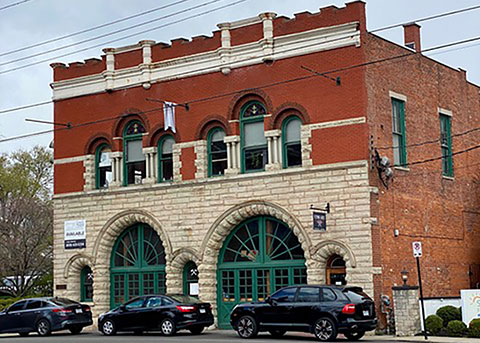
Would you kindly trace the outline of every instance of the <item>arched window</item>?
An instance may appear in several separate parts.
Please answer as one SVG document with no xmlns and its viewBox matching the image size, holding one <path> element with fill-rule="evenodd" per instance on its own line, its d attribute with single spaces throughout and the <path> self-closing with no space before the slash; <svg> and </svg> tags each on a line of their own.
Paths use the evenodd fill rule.
<svg viewBox="0 0 480 343">
<path fill-rule="evenodd" d="M 124 185 L 133 184 L 138 184 L 142 183 L 142 179 L 146 177 L 145 158 L 143 151 L 142 137 L 145 130 L 142 124 L 138 121 L 131 121 L 126 127 L 123 134 L 124 144 Z"/>
<path fill-rule="evenodd" d="M 159 141 L 158 146 L 159 168 L 158 176 L 159 174 L 159 182 L 172 181 L 173 179 L 173 146 L 175 143 L 173 136 L 165 136 Z"/>
<path fill-rule="evenodd" d="M 92 271 L 90 267 L 89 266 L 85 266 L 81 271 L 81 281 L 81 288 L 80 301 L 84 302 L 92 302 L 93 300 L 93 286 L 94 276 Z"/>
<path fill-rule="evenodd" d="M 183 272 L 183 291 L 185 295 L 198 296 L 199 292 L 198 285 L 199 285 L 198 280 L 199 280 L 198 275 L 198 270 L 197 266 L 194 262 L 190 261 L 190 262 L 186 263 Z"/>
<path fill-rule="evenodd" d="M 264 132 L 264 115 L 267 113 L 265 108 L 259 101 L 252 101 L 244 105 L 241 110 L 240 122 L 241 124 L 241 140 L 242 162 L 242 172 L 251 172 L 264 170 L 268 158 L 267 143 Z"/>
<path fill-rule="evenodd" d="M 104 188 L 108 188 L 110 183 L 112 180 L 112 172 L 111 151 L 110 147 L 106 144 L 102 144 L 96 149 L 95 156 L 96 182 L 96 189 Z"/>
<path fill-rule="evenodd" d="M 326 276 L 327 284 L 340 285 L 346 285 L 346 265 L 344 260 L 341 256 L 334 254 L 328 259 L 327 263 L 326 272 Z"/>
<path fill-rule="evenodd" d="M 282 149 L 283 159 L 283 167 L 285 168 L 302 165 L 301 144 L 300 134 L 301 128 L 301 122 L 299 118 L 295 116 L 290 116 L 283 122 L 282 127 L 282 139 L 283 145 Z"/>
<path fill-rule="evenodd" d="M 224 142 L 225 132 L 220 128 L 215 128 L 209 132 L 207 141 L 208 149 L 208 175 L 210 176 L 223 175 L 225 170 L 227 167 L 227 150 L 226 145 Z"/>
</svg>

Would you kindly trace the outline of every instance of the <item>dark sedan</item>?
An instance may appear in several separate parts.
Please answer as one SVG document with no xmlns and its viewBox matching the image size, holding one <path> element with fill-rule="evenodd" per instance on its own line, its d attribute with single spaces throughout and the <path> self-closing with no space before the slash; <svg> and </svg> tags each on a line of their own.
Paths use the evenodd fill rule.
<svg viewBox="0 0 480 343">
<path fill-rule="evenodd" d="M 101 332 L 106 335 L 113 335 L 119 331 L 132 331 L 135 333 L 140 334 L 145 331 L 160 331 L 163 335 L 170 336 L 175 334 L 177 330 L 186 329 L 195 334 L 199 334 L 203 331 L 205 327 L 212 325 L 214 321 L 210 304 L 201 302 L 197 299 L 189 296 L 181 295 L 149 295 L 135 298 L 124 304 L 110 311 L 99 316 L 98 327 Z"/>
<path fill-rule="evenodd" d="M 319 341 L 334 341 L 338 333 L 343 333 L 349 340 L 357 340 L 363 337 L 364 333 L 375 329 L 377 324 L 374 302 L 366 295 L 360 287 L 314 286 L 307 285 L 282 288 L 276 292 L 264 302 L 238 304 L 231 313 L 231 324 L 241 338 L 254 338 L 259 331 L 269 331 L 273 336 L 278 337 L 284 335 L 286 331 L 312 332 Z"/>
<path fill-rule="evenodd" d="M 84 327 L 93 324 L 91 311 L 89 306 L 64 298 L 32 298 L 19 301 L 15 303 L 8 308 L 0 312 L 0 333 L 18 333 L 22 336 L 26 336 L 31 332 L 35 331 L 42 336 L 47 336 L 53 331 L 57 331 L 67 329 L 73 334 L 77 334 L 81 332 Z"/>
</svg>

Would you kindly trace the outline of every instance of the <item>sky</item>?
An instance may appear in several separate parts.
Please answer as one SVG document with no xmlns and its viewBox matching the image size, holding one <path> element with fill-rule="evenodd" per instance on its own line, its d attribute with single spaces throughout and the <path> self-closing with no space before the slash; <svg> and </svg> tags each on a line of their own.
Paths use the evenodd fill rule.
<svg viewBox="0 0 480 343">
<path fill-rule="evenodd" d="M 176 5 L 133 19 L 97 30 L 12 54 L 2 55 L 8 52 L 160 7 L 179 2 L 179 0 L 134 0 L 0 0 L 0 111 L 8 109 L 51 100 L 52 70 L 49 65 L 53 62 L 69 63 L 95 57 L 99 58 L 104 47 L 119 47 L 136 43 L 141 40 L 154 40 L 158 42 L 166 42 L 179 37 L 189 38 L 193 36 L 209 35 L 218 28 L 215 24 L 253 17 L 263 12 L 272 12 L 290 17 L 302 11 L 318 12 L 319 8 L 331 5 L 344 6 L 345 1 L 327 0 L 247 0 L 226 8 L 214 10 L 219 7 L 237 2 L 239 0 L 186 0 Z M 480 5 L 480 0 L 367 0 L 367 29 L 371 30 L 394 24 L 410 22 L 420 18 L 464 8 Z M 480 36 L 480 9 L 421 23 L 422 49 Z M 25 118 L 53 121 L 53 104 L 12 112 L 0 113 L 0 139 L 51 129 L 52 125 L 26 122 Z M 467 69 L 467 80 L 480 85 L 480 41 L 426 54 L 450 67 Z M 7 153 L 17 150 L 27 150 L 36 145 L 48 146 L 54 137 L 51 133 L 29 138 L 0 143 L 0 153 Z M 84 40 L 161 17 L 165 18 L 144 26 L 82 44 Z M 396 43 L 403 44 L 403 30 L 400 27 L 377 34 Z M 163 28 L 112 43 L 108 41 L 164 24 Z M 13 63 L 8 62 L 71 44 L 75 46 Z M 181 23 L 169 25 L 168 23 L 190 16 L 194 17 Z M 36 65 L 16 70 L 12 69 L 47 59 Z M 191 10 L 195 6 L 199 6 L 209 2 L 206 6 Z M 68 53 L 73 53 L 68 56 L 58 57 Z"/>
</svg>

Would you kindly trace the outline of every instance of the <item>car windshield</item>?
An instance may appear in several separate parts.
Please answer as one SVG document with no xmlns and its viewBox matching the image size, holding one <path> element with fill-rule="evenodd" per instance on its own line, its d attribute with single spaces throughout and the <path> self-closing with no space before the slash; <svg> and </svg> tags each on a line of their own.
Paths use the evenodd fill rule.
<svg viewBox="0 0 480 343">
<path fill-rule="evenodd" d="M 53 298 L 55 299 L 51 299 L 50 301 L 57 305 L 62 306 L 66 306 L 75 305 L 79 304 L 79 303 L 66 298 Z"/>
<path fill-rule="evenodd" d="M 365 293 L 364 293 L 362 288 L 358 287 L 353 287 L 355 288 L 347 288 L 343 290 L 343 292 L 351 301 L 356 302 L 360 302 L 366 300 L 371 300 L 371 298 Z"/>
<path fill-rule="evenodd" d="M 202 302 L 198 300 L 199 299 L 190 296 L 184 295 L 169 295 L 169 297 L 180 303 L 187 304 L 197 304 Z"/>
</svg>

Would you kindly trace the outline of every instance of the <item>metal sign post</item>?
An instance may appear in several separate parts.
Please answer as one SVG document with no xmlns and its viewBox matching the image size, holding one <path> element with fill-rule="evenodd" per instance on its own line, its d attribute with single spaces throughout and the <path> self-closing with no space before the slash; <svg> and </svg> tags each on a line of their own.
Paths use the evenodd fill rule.
<svg viewBox="0 0 480 343">
<path fill-rule="evenodd" d="M 416 259 L 418 276 L 420 294 L 420 298 L 422 310 L 423 333 L 423 334 L 426 340 L 428 340 L 427 332 L 426 330 L 425 315 L 425 311 L 423 295 L 420 264 L 420 258 L 422 255 L 422 247 L 421 242 L 413 242 L 412 244 L 413 250 L 413 254 Z"/>
</svg>

